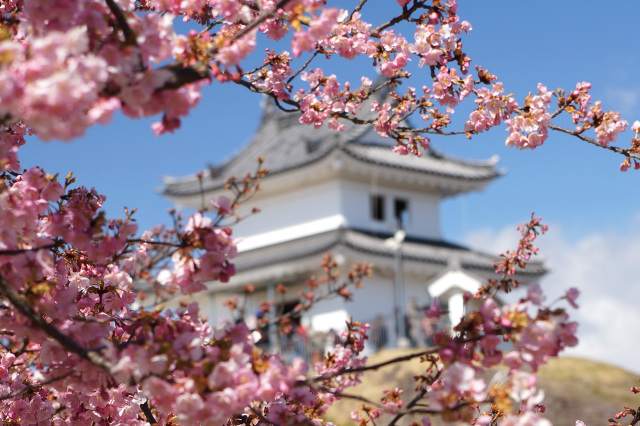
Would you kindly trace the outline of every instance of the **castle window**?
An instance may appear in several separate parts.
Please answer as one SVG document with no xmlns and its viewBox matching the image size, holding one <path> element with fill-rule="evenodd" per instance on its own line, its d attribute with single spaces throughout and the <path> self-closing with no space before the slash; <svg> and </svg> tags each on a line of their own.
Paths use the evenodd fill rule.
<svg viewBox="0 0 640 426">
<path fill-rule="evenodd" d="M 405 229 L 409 222 L 409 212 L 408 201 L 405 199 L 400 199 L 396 198 L 394 201 L 394 216 L 398 229 Z"/>
<path fill-rule="evenodd" d="M 370 199 L 371 215 L 372 218 L 377 221 L 384 221 L 385 217 L 384 201 L 384 197 L 380 195 L 371 195 Z"/>
</svg>

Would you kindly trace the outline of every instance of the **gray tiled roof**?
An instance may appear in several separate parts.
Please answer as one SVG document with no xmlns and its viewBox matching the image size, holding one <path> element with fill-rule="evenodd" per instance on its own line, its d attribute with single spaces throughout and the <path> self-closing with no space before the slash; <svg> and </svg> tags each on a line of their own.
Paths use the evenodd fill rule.
<svg viewBox="0 0 640 426">
<path fill-rule="evenodd" d="M 431 150 L 421 157 L 411 155 L 403 156 L 393 153 L 388 146 L 375 145 L 371 144 L 348 143 L 343 148 L 345 152 L 358 159 L 372 163 L 437 175 L 469 180 L 491 180 L 500 174 L 495 168 L 496 162 L 492 160 L 485 162 L 476 162 L 464 161 L 448 157 Z"/>
<path fill-rule="evenodd" d="M 203 182 L 205 192 L 221 188 L 226 179 L 235 175 L 240 177 L 256 169 L 258 156 L 265 156 L 265 166 L 271 175 L 294 169 L 319 160 L 335 149 L 341 150 L 352 157 L 364 162 L 463 180 L 488 181 L 500 174 L 495 168 L 496 161 L 472 162 L 450 158 L 436 153 L 431 150 L 421 157 L 407 156 L 400 156 L 391 151 L 389 142 L 377 136 L 371 126 L 356 125 L 351 123 L 345 123 L 346 128 L 345 132 L 336 132 L 324 126 L 318 129 L 298 122 L 299 114 L 280 112 L 269 102 L 264 109 L 259 128 L 248 145 L 239 153 L 222 165 L 210 168 L 205 174 Z M 164 177 L 163 194 L 176 197 L 198 194 L 201 190 L 198 180 L 193 176 L 182 178 Z"/>
<path fill-rule="evenodd" d="M 442 240 L 413 239 L 409 238 L 403 243 L 402 253 L 405 259 L 444 265 L 450 264 L 452 258 L 456 258 L 463 269 L 489 271 L 495 270 L 494 265 L 496 256 L 470 249 L 466 247 Z M 344 243 L 349 247 L 361 252 L 386 256 L 394 256 L 394 250 L 385 245 L 385 240 L 393 235 L 377 235 L 357 230 L 348 230 L 345 236 Z M 530 261 L 527 269 L 519 270 L 518 274 L 535 276 L 544 274 L 546 271 L 542 263 L 537 261 Z"/>
<path fill-rule="evenodd" d="M 274 250 L 274 246 L 241 253 L 234 262 L 240 271 L 320 254 L 333 250 L 341 245 L 364 254 L 391 257 L 395 255 L 394 249 L 389 247 L 384 243 L 391 235 L 375 234 L 355 229 L 341 229 L 310 236 L 297 241 L 280 243 L 284 246 L 292 244 L 300 244 L 308 249 L 294 249 L 295 255 L 282 255 L 288 250 Z M 415 239 L 407 238 L 402 247 L 403 259 L 410 260 L 446 267 L 455 258 L 461 267 L 466 270 L 482 272 L 490 272 L 494 270 L 494 263 L 496 256 L 470 249 L 466 247 L 440 240 Z M 546 271 L 542 262 L 538 261 L 530 261 L 526 269 L 519 270 L 518 274 L 523 277 L 537 277 L 543 275 Z"/>
</svg>

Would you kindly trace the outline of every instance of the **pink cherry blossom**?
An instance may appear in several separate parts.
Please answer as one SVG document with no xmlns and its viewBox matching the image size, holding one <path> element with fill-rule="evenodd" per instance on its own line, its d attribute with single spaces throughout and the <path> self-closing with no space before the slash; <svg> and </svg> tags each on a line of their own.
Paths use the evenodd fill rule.
<svg viewBox="0 0 640 426">
<path fill-rule="evenodd" d="M 567 300 L 571 305 L 573 307 L 577 309 L 578 307 L 576 301 L 579 295 L 580 295 L 580 291 L 576 288 L 570 288 L 566 293 L 565 297 Z"/>
</svg>

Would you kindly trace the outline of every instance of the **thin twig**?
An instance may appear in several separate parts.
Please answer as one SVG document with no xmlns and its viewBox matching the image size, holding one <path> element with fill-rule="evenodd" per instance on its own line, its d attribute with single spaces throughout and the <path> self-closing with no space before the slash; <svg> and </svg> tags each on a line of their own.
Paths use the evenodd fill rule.
<svg viewBox="0 0 640 426">
<path fill-rule="evenodd" d="M 425 388 L 421 389 L 407 405 L 406 408 L 409 409 L 413 408 L 427 393 L 427 391 Z M 405 413 L 397 413 L 395 417 L 391 420 L 388 426 L 392 426 L 396 424 L 398 420 L 400 420 L 403 416 L 404 418 Z"/>
<path fill-rule="evenodd" d="M 271 17 L 276 14 L 278 10 L 283 8 L 287 4 L 293 0 L 283 0 L 277 4 L 273 9 L 263 14 L 247 25 L 239 32 L 233 35 L 229 41 L 234 42 L 238 40 L 246 35 L 252 31 L 260 25 L 267 19 Z M 209 55 L 214 55 L 219 52 L 217 46 L 208 50 L 207 53 Z"/>
<path fill-rule="evenodd" d="M 576 130 L 572 130 L 561 127 L 553 124 L 549 124 L 548 128 L 557 131 L 571 135 L 576 137 L 583 141 L 584 141 L 598 147 L 609 150 L 616 153 L 621 154 L 627 157 L 635 158 L 636 159 L 640 159 L 640 155 L 632 152 L 632 151 L 618 147 L 607 145 L 599 144 L 595 139 L 585 136 L 580 132 Z"/>
<path fill-rule="evenodd" d="M 436 347 L 427 350 L 393 358 L 392 359 L 375 364 L 362 366 L 363 367 L 350 367 L 337 371 L 314 377 L 309 380 L 312 382 L 318 382 L 328 380 L 341 375 L 374 370 L 387 366 L 410 360 L 416 358 L 437 353 L 440 348 Z M 457 340 L 460 343 L 466 343 L 475 342 L 481 340 L 485 336 L 478 336 L 470 338 Z"/>
<path fill-rule="evenodd" d="M 354 14 L 360 11 L 367 2 L 369 0 L 361 0 L 356 6 L 350 15 L 350 19 L 353 19 Z"/>
<path fill-rule="evenodd" d="M 320 52 L 317 50 L 313 52 L 313 53 L 307 61 L 287 80 L 287 84 L 291 84 L 291 83 L 294 79 L 298 77 L 298 75 L 308 67 L 314 59 L 318 56 Z"/>
<path fill-rule="evenodd" d="M 321 391 L 335 395 L 336 397 L 350 399 L 360 401 L 373 406 L 389 414 L 395 414 L 401 417 L 413 414 L 437 414 L 442 413 L 442 411 L 425 408 L 418 408 L 404 409 L 391 407 L 368 399 L 359 395 L 333 391 L 330 389 L 323 386 L 316 388 Z M 447 411 L 454 411 L 469 405 L 469 402 L 464 401 L 451 408 L 447 409 Z M 481 403 L 491 402 L 489 401 L 483 401 Z"/>
<path fill-rule="evenodd" d="M 393 18 L 387 22 L 383 24 L 379 25 L 379 26 L 372 30 L 372 34 L 377 34 L 381 31 L 385 29 L 393 26 L 403 21 L 410 19 L 412 14 L 419 9 L 423 7 L 423 2 L 416 1 L 411 8 L 405 9 L 404 8 L 403 13 Z"/>
<path fill-rule="evenodd" d="M 264 422 L 271 425 L 275 426 L 279 426 L 278 424 L 273 422 L 267 418 L 259 411 L 254 407 L 250 407 L 250 411 L 256 415 L 258 417 Z"/>
<path fill-rule="evenodd" d="M 423 356 L 437 353 L 440 348 L 431 348 L 431 349 L 394 358 L 380 363 L 359 367 L 351 367 L 331 373 L 318 376 L 312 378 L 311 381 L 316 382 L 324 381 L 345 374 L 375 370 L 390 365 L 406 361 Z"/>
</svg>

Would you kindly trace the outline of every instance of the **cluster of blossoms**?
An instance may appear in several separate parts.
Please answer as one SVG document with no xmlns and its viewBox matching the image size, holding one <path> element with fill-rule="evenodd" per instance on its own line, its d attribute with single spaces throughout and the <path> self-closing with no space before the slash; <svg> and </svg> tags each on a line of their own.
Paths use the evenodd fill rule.
<svg viewBox="0 0 640 426">
<path fill-rule="evenodd" d="M 479 107 L 471 113 L 468 120 L 465 124 L 464 130 L 469 133 L 479 133 L 490 130 L 493 127 L 500 125 L 503 120 L 507 119 L 516 110 L 518 106 L 512 96 L 504 95 L 504 88 L 501 82 L 492 82 L 497 78 L 478 67 L 478 74 L 489 84 L 491 84 L 491 88 L 485 87 L 481 87 L 476 90 L 477 99 L 474 101 Z"/>
<path fill-rule="evenodd" d="M 343 112 L 354 113 L 361 107 L 359 105 L 362 100 L 361 94 L 362 90 L 355 93 L 350 93 L 350 85 L 346 84 L 343 90 L 340 90 L 340 85 L 335 75 L 325 76 L 322 70 L 318 69 L 303 73 L 302 78 L 315 88 L 314 92 L 306 94 L 302 91 L 295 95 L 295 99 L 300 101 L 300 107 L 302 114 L 299 120 L 305 124 L 313 125 L 315 128 L 319 128 L 332 116 Z M 340 127 L 340 123 L 336 120 L 332 120 L 329 126 L 339 130 L 343 130 L 344 126 Z"/>
<path fill-rule="evenodd" d="M 640 121 L 635 121 L 631 128 L 631 130 L 635 132 L 635 137 L 631 141 L 631 146 L 630 151 L 634 153 L 640 153 L 640 136 L 639 138 L 640 130 Z M 627 171 L 630 166 L 631 168 L 631 160 L 629 155 L 623 162 L 620 167 L 622 171 Z M 640 169 L 640 161 L 634 158 L 633 163 L 634 170 Z"/>
<path fill-rule="evenodd" d="M 1 230 L 0 292 L 3 296 L 0 325 L 5 337 L 0 363 L 1 417 L 15 421 L 92 423 L 99 419 L 129 424 L 144 424 L 158 419 L 188 425 L 267 421 L 278 424 L 317 422 L 346 389 L 360 383 L 361 374 L 369 368 L 363 356 L 369 325 L 351 321 L 335 350 L 315 366 L 316 376 L 308 378 L 306 366 L 299 361 L 288 367 L 278 355 L 257 350 L 251 331 L 242 322 L 213 330 L 202 318 L 195 303 L 177 310 L 144 310 L 136 308 L 136 285 L 151 283 L 188 294 L 203 289 L 203 281 L 226 280 L 234 271 L 229 261 L 236 252 L 230 231 L 198 213 L 186 219 L 186 225 L 172 231 L 157 229 L 134 239 L 135 226 L 130 213 L 124 220 L 107 220 L 100 211 L 104 197 L 82 187 L 74 188 L 71 175 L 62 184 L 39 169 L 4 172 L 0 203 L 8 217 Z M 474 420 L 478 424 L 491 424 L 487 419 L 500 417 L 509 422 L 524 421 L 543 426 L 547 424 L 540 416 L 542 395 L 530 373 L 566 347 L 576 345 L 575 327 L 563 310 L 544 306 L 541 288 L 532 285 L 526 298 L 514 305 L 500 307 L 488 296 L 479 310 L 470 312 L 454 329 L 436 335 L 430 372 L 419 379 L 419 387 L 430 400 L 430 410 L 448 420 Z M 534 238 L 546 228 L 534 217 L 522 230 L 523 236 L 518 249 L 497 265 L 497 272 L 509 277 L 535 253 Z M 337 263 L 328 256 L 322 264 L 328 275 L 323 279 L 310 279 L 301 309 L 309 309 L 316 299 L 318 284 L 327 284 L 332 293 L 348 300 L 352 296 L 345 286 L 335 286 Z M 385 394 L 380 405 L 366 408 L 366 416 L 353 414 L 364 423 L 383 413 L 398 415 L 407 407 L 398 388 Z M 505 393 L 498 387 L 489 387 L 478 374 L 501 363 L 512 369 Z M 236 202 L 222 196 L 210 203 L 219 217 L 235 215 Z M 371 268 L 361 264 L 350 272 L 349 279 L 356 286 Z M 504 338 L 512 343 L 512 349 L 504 354 L 497 346 Z M 473 410 L 474 405 L 494 401 L 491 411 Z M 577 291 L 571 289 L 564 298 L 575 306 Z M 486 290 L 467 300 L 482 298 Z M 536 314 L 529 314 L 530 306 L 538 308 Z M 7 168 L 15 160 L 4 159 Z M 158 256 L 168 261 L 159 265 Z M 14 155 L 13 147 L 3 151 Z M 21 144 L 8 140 L 11 147 Z"/>
<path fill-rule="evenodd" d="M 167 295 L 178 291 L 186 294 L 203 289 L 206 281 L 224 281 L 235 272 L 230 261 L 236 250 L 230 229 L 217 225 L 224 216 L 235 216 L 236 202 L 222 196 L 210 203 L 219 217 L 214 221 L 197 213 L 186 219 L 184 227 L 180 217 L 176 217 L 177 230 L 157 229 L 132 238 L 137 229 L 130 213 L 124 220 L 108 220 L 100 210 L 105 197 L 83 187 L 73 187 L 74 181 L 70 174 L 62 183 L 38 168 L 18 172 L 12 165 L 18 164 L 15 147 L 24 142 L 8 139 L 2 147 L 5 153 L 0 202 L 5 219 L 0 230 L 0 326 L 4 338 L 0 355 L 0 417 L 3 421 L 29 424 L 92 423 L 148 424 L 158 421 L 169 424 L 196 425 L 263 421 L 301 424 L 322 415 L 341 390 L 358 383 L 358 374 L 343 374 L 344 369 L 364 367 L 365 360 L 358 357 L 364 348 L 368 325 L 355 323 L 342 335 L 343 343 L 317 367 L 319 374 L 332 377 L 318 378 L 315 386 L 307 381 L 307 366 L 299 361 L 287 366 L 279 355 L 258 351 L 250 331 L 243 322 L 212 329 L 201 316 L 196 302 L 176 310 L 145 310 L 137 307 L 138 286 L 164 288 Z M 356 286 L 371 268 L 362 264 L 349 273 L 349 280 Z M 329 280 L 335 280 L 335 261 L 325 260 Z M 343 285 L 334 288 L 334 293 L 349 299 L 350 295 Z M 239 185 L 238 194 L 247 194 L 247 188 Z M 244 180 L 246 186 L 253 184 L 254 176 Z"/>
<path fill-rule="evenodd" d="M 152 14 L 146 15 L 113 16 L 107 2 L 82 1 L 71 4 L 64 0 L 43 4 L 18 1 L 4 12 L 19 24 L 5 28 L 4 38 L 0 43 L 0 75 L 5 83 L 0 94 L 0 113 L 3 117 L 24 122 L 43 139 L 59 139 L 68 140 L 82 135 L 86 128 L 96 123 L 106 124 L 117 109 L 122 108 L 124 113 L 134 118 L 164 113 L 163 121 L 153 128 L 156 133 L 174 129 L 179 123 L 179 117 L 184 115 L 198 102 L 197 86 L 189 86 L 168 92 L 156 93 L 168 80 L 171 74 L 159 69 L 148 69 L 145 64 L 158 64 L 172 58 L 172 46 L 176 38 L 173 30 L 171 17 Z M 114 31 L 120 24 L 124 25 L 127 31 Z"/>
<path fill-rule="evenodd" d="M 628 125 L 626 121 L 621 119 L 619 113 L 610 111 L 602 111 L 601 102 L 597 101 L 594 105 L 591 105 L 591 96 L 589 93 L 592 84 L 585 82 L 577 84 L 575 89 L 567 95 L 562 91 L 557 105 L 571 113 L 573 123 L 577 125 L 576 132 L 581 133 L 590 128 L 594 128 L 597 137 L 596 142 L 601 145 L 607 145 L 615 141 L 618 135 L 625 131 Z"/>
<path fill-rule="evenodd" d="M 535 388 L 536 379 L 533 373 L 551 357 L 555 357 L 563 348 L 577 345 L 577 324 L 569 321 L 565 310 L 540 306 L 541 294 L 539 287 L 535 287 L 528 297 L 513 305 L 498 307 L 492 298 L 486 299 L 479 310 L 468 313 L 454 329 L 455 335 L 440 333 L 434 340 L 439 347 L 437 353 L 441 364 L 434 378 L 427 379 L 431 408 L 442 411 L 446 420 L 469 421 L 474 418 L 474 423 L 488 425 L 498 418 L 518 424 L 550 425 L 549 421 L 539 416 L 545 409 L 541 404 L 544 396 L 543 392 Z M 506 382 L 488 388 L 481 374 L 498 365 L 504 365 L 510 368 L 510 373 Z M 492 401 L 491 411 L 473 410 L 472 405 Z M 512 349 L 505 352 L 497 347 L 503 341 L 511 342 Z M 538 312 L 534 317 L 528 313 L 531 306 L 538 306 Z"/>
<path fill-rule="evenodd" d="M 512 118 L 505 120 L 509 133 L 506 143 L 507 146 L 513 146 L 522 149 L 534 149 L 544 143 L 548 136 L 548 129 L 551 119 L 551 115 L 548 111 L 551 102 L 552 92 L 549 92 L 545 86 L 539 84 L 537 93 L 534 97 L 529 96 L 526 98 L 524 106 L 521 113 Z"/>
<path fill-rule="evenodd" d="M 0 41 L 0 75 L 5 83 L 0 91 L 0 115 L 8 126 L 21 120 L 43 139 L 70 139 L 82 135 L 89 126 L 108 123 L 114 112 L 120 109 L 132 118 L 162 114 L 162 119 L 151 126 L 155 135 L 173 131 L 181 125 L 181 118 L 198 103 L 202 86 L 208 81 L 237 82 L 286 103 L 287 110 L 302 112 L 300 120 L 315 127 L 326 125 L 339 132 L 346 129 L 344 122 L 373 123 L 380 135 L 397 140 L 397 152 L 418 154 L 427 147 L 425 133 L 445 133 L 455 108 L 465 98 L 475 96 L 476 107 L 463 127 L 469 137 L 506 121 L 509 132 L 506 144 L 522 149 L 539 147 L 547 138 L 551 119 L 564 110 L 571 114 L 578 135 L 593 128 L 596 143 L 608 147 L 628 126 L 618 113 L 604 110 L 598 102 L 591 106 L 588 83 L 580 83 L 568 96 L 558 90 L 558 111 L 549 112 L 551 94 L 540 83 L 537 95 L 527 97 L 522 107 L 503 93 L 502 85 L 480 67 L 470 74 L 471 59 L 463 52 L 462 35 L 471 31 L 471 24 L 459 18 L 457 2 L 399 1 L 398 14 L 376 27 L 362 19 L 364 3 L 352 11 L 326 7 L 323 0 L 260 0 L 253 3 L 237 0 L 153 0 L 136 2 L 129 0 L 81 0 L 70 14 L 68 0 L 47 2 L 17 0 L 3 3 L 4 28 Z M 390 79 L 391 96 L 402 100 L 402 113 L 392 111 L 381 102 L 382 108 L 372 107 L 378 115 L 360 114 L 361 106 L 387 85 L 363 85 L 356 90 L 333 76 L 328 77 L 311 63 L 320 56 L 328 58 L 336 56 L 349 60 L 362 56 L 370 59 L 384 77 Z M 423 86 L 423 96 L 412 87 L 396 94 L 398 83 L 412 78 L 406 67 L 414 60 L 419 67 L 429 68 L 431 81 Z M 269 50 L 263 62 L 243 71 L 262 36 L 279 42 L 286 37 L 289 50 Z M 173 28 L 176 17 L 204 26 L 204 30 L 177 35 Z M 407 127 L 405 120 L 417 111 L 426 124 L 421 130 Z M 401 35 L 394 26 L 409 21 L 415 28 L 412 40 Z M 633 146 L 622 153 L 628 157 L 622 167 L 625 171 L 637 154 Z M 309 53 L 311 58 L 295 70 L 292 59 Z M 312 74 L 320 74 L 322 78 L 308 78 Z M 434 103 L 447 108 L 443 113 Z"/>
<path fill-rule="evenodd" d="M 1 175 L 0 202 L 3 218 L 0 234 L 0 291 L 2 295 L 0 321 L 3 335 L 1 396 L 5 402 L 0 408 L 0 415 L 4 420 L 31 423 L 71 421 L 81 424 L 105 420 L 129 424 L 145 424 L 139 413 L 145 398 L 164 408 L 170 403 L 160 395 L 171 387 L 172 402 L 179 392 L 189 389 L 219 398 L 213 390 L 194 388 L 193 378 L 203 374 L 203 365 L 210 369 L 218 390 L 216 365 L 228 366 L 235 355 L 246 368 L 246 357 L 252 354 L 247 331 L 236 328 L 218 330 L 216 335 L 202 320 L 196 305 L 174 312 L 137 310 L 135 284 L 152 279 L 162 285 L 161 273 L 154 279 L 161 258 L 166 258 L 165 269 L 171 276 L 167 285 L 186 293 L 201 288 L 204 281 L 226 279 L 235 272 L 229 260 L 235 255 L 235 244 L 229 229 L 215 226 L 210 220 L 197 214 L 189 218 L 186 227 L 160 236 L 159 232 L 145 232 L 140 240 L 133 238 L 137 228 L 130 214 L 123 220 L 107 220 L 100 209 L 106 197 L 83 187 L 72 187 L 74 180 L 69 174 L 63 184 L 37 167 L 19 173 L 15 147 L 24 142 L 8 138 L 2 144 L 4 171 Z M 231 399 L 245 406 L 257 396 L 265 401 L 282 390 L 285 383 L 292 385 L 303 371 L 286 368 L 276 358 L 263 361 L 269 373 L 256 378 L 262 388 L 251 389 L 241 400 L 236 394 Z M 230 200 L 218 199 L 213 203 L 219 214 L 234 214 Z M 178 402 L 178 407 L 167 409 L 186 419 L 185 424 L 197 424 L 186 415 L 197 415 Z M 233 415 L 237 407 L 230 407 L 219 414 L 225 419 Z M 232 389 L 241 393 L 241 387 L 233 385 Z"/>
<path fill-rule="evenodd" d="M 339 15 L 331 32 L 324 38 L 318 39 L 316 49 L 326 55 L 336 54 L 348 59 L 363 55 L 373 59 L 384 76 L 392 79 L 409 77 L 405 69 L 413 55 L 420 57 L 419 66 L 426 65 L 439 72 L 433 82 L 430 98 L 435 99 L 442 105 L 455 105 L 473 92 L 474 83 L 471 75 L 461 79 L 455 69 L 445 66 L 450 62 L 457 62 L 462 74 L 466 74 L 470 60 L 461 51 L 461 43 L 458 39 L 462 32 L 467 32 L 472 28 L 466 21 L 460 22 L 455 12 L 457 5 L 453 0 L 433 7 L 431 13 L 418 18 L 414 44 L 393 30 L 378 31 L 362 21 L 358 12 L 349 15 L 345 10 Z M 303 77 L 309 83 L 310 89 L 297 91 L 296 99 L 300 100 L 301 122 L 318 127 L 331 117 L 347 117 L 354 114 L 359 108 L 353 108 L 353 102 L 344 102 L 344 93 L 336 90 L 328 92 L 323 85 L 319 86 L 316 79 L 309 80 Z M 402 147 L 405 138 L 395 130 L 405 118 L 418 108 L 431 107 L 431 103 L 419 102 L 414 89 L 410 87 L 405 95 L 395 95 L 403 100 L 403 113 L 390 113 L 387 105 L 372 104 L 372 110 L 376 111 L 375 128 L 382 137 L 392 136 L 397 139 Z M 360 103 L 368 98 L 380 88 L 365 90 L 370 86 L 365 84 L 359 91 L 360 96 L 353 101 Z M 438 111 L 433 109 L 430 114 L 423 114 L 423 118 L 440 118 Z M 336 125 L 333 120 L 329 126 L 337 130 L 343 130 L 344 126 Z M 434 123 L 433 127 L 437 132 L 442 126 Z M 418 149 L 411 149 L 413 153 L 418 153 Z M 448 117 L 438 123 L 449 121 Z M 409 141 L 409 146 L 414 147 L 414 143 Z"/>
<path fill-rule="evenodd" d="M 176 293 L 189 294 L 203 290 L 207 281 L 226 281 L 236 272 L 231 261 L 237 252 L 231 229 L 219 226 L 221 217 L 234 217 L 238 199 L 219 198 L 211 204 L 218 217 L 213 221 L 198 212 L 185 220 L 176 214 L 174 230 L 160 227 L 134 238 L 137 228 L 131 212 L 124 219 L 108 220 L 100 209 L 106 197 L 84 187 L 76 187 L 70 174 L 63 182 L 37 167 L 21 171 L 16 153 L 28 134 L 37 134 L 42 140 L 76 138 L 95 123 L 106 124 L 117 110 L 132 118 L 163 114 L 151 128 L 156 135 L 178 129 L 181 119 L 198 103 L 202 86 L 209 81 L 236 82 L 273 97 L 283 109 L 298 112 L 303 123 L 345 131 L 345 121 L 372 125 L 381 136 L 397 139 L 398 154 L 418 154 L 430 144 L 424 134 L 445 134 L 456 106 L 474 95 L 476 106 L 463 128 L 468 137 L 506 122 L 509 132 L 507 144 L 522 149 L 540 146 L 554 127 L 551 120 L 564 111 L 570 114 L 580 138 L 590 128 L 596 135 L 592 142 L 607 148 L 629 126 L 618 113 L 604 110 L 598 101 L 591 105 L 590 84 L 581 82 L 572 93 L 550 92 L 543 86 L 520 107 L 495 78 L 480 67 L 470 74 L 470 59 L 462 50 L 462 37 L 472 26 L 457 15 L 457 1 L 397 0 L 396 15 L 376 27 L 361 19 L 366 0 L 351 11 L 325 8 L 325 0 L 146 0 L 2 1 L 0 37 L 0 211 L 0 417 L 7 424 L 222 424 L 329 424 L 321 419 L 329 406 L 369 368 L 362 356 L 369 325 L 351 321 L 340 345 L 315 366 L 316 376 L 310 378 L 303 362 L 286 365 L 279 356 L 257 349 L 251 331 L 242 322 L 214 329 L 205 323 L 195 303 L 175 310 L 141 309 L 136 303 L 153 293 L 160 301 Z M 532 240 L 546 228 L 532 218 L 517 249 L 496 265 L 499 278 L 465 300 L 482 304 L 468 313 L 457 326 L 434 337 L 437 348 L 419 354 L 429 366 L 416 383 L 420 397 L 404 402 L 400 388 L 385 393 L 381 403 L 362 407 L 366 415 L 353 414 L 363 425 L 385 412 L 401 417 L 410 411 L 483 425 L 548 425 L 533 372 L 563 349 L 576 344 L 576 327 L 563 309 L 546 306 L 540 287 L 531 286 L 525 298 L 512 305 L 498 307 L 492 296 L 518 284 L 513 276 L 536 253 Z M 357 88 L 311 64 L 317 57 L 350 59 L 366 56 L 387 80 L 375 84 L 365 76 Z M 269 50 L 258 66 L 245 67 L 261 36 L 285 41 L 290 51 Z M 411 76 L 406 67 L 413 61 L 429 71 L 421 90 L 400 88 Z M 622 168 L 640 167 L 640 122 L 632 126 L 635 135 Z M 479 374 L 499 364 L 508 366 L 507 382 L 489 387 Z M 353 296 L 346 285 L 333 286 L 332 260 L 326 259 L 328 292 L 348 300 Z M 317 300 L 318 280 L 310 279 L 298 310 L 309 309 Z M 204 29 L 176 35 L 173 21 L 179 17 Z M 369 265 L 357 265 L 348 277 L 354 285 L 371 270 Z M 403 22 L 416 27 L 412 43 L 393 27 Z M 247 178 L 237 194 L 248 194 L 263 171 Z M 415 113 L 426 123 L 423 129 L 408 128 L 406 120 Z M 577 290 L 571 289 L 563 298 L 576 308 Z M 308 51 L 310 58 L 296 69 L 292 64 Z M 551 95 L 558 96 L 558 110 L 550 113 Z M 438 318 L 442 313 L 435 303 L 428 314 Z M 505 354 L 498 345 L 505 340 L 511 345 Z M 427 411 L 418 408 L 427 398 L 430 405 Z M 629 409 L 618 415 L 636 415 Z"/>
<path fill-rule="evenodd" d="M 249 77 L 252 83 L 257 87 L 266 91 L 270 91 L 277 101 L 281 101 L 290 99 L 289 91 L 291 90 L 290 85 L 286 82 L 293 72 L 290 66 L 291 59 L 287 51 L 277 56 L 274 51 L 268 51 L 265 61 L 267 65 L 258 74 Z"/>
<path fill-rule="evenodd" d="M 133 377 L 139 380 L 146 377 L 142 382 L 141 395 L 148 399 L 153 406 L 166 413 L 175 413 L 182 424 L 222 424 L 236 413 L 241 413 L 255 401 L 275 402 L 284 395 L 304 398 L 306 394 L 294 391 L 296 380 L 306 377 L 306 365 L 298 363 L 291 368 L 285 366 L 277 355 L 255 358 L 248 330 L 244 324 L 211 332 L 206 325 L 200 325 L 199 329 L 193 326 L 198 317 L 197 307 L 192 304 L 187 311 L 177 312 L 181 320 L 165 321 L 154 319 L 153 328 L 146 328 L 134 323 L 130 328 L 132 332 L 139 333 L 149 329 L 145 342 L 153 342 L 157 347 L 153 351 L 136 348 L 123 351 L 113 371 L 116 379 L 128 380 Z M 172 351 L 163 353 L 161 345 L 172 344 Z M 149 359 L 149 353 L 162 353 Z M 213 339 L 204 345 L 203 338 Z"/>
<path fill-rule="evenodd" d="M 440 105 L 451 107 L 457 106 L 459 102 L 471 94 L 475 86 L 472 76 L 468 76 L 463 79 L 461 79 L 456 70 L 442 67 L 436 78 L 433 87 L 433 97 L 437 100 Z M 455 88 L 459 85 L 459 89 Z"/>
<path fill-rule="evenodd" d="M 195 213 L 189 220 L 184 230 L 183 241 L 189 248 L 202 249 L 206 252 L 197 257 L 193 257 L 190 250 L 185 251 L 181 250 L 176 251 L 172 258 L 175 269 L 171 272 L 165 269 L 159 273 L 164 283 L 175 283 L 181 290 L 182 294 L 191 294 L 205 289 L 204 282 L 215 280 L 215 281 L 228 282 L 230 277 L 235 274 L 235 266 L 228 260 L 234 258 L 237 253 L 235 241 L 231 236 L 231 229 L 227 227 L 214 227 L 211 219 L 203 216 L 199 213 Z"/>
<path fill-rule="evenodd" d="M 427 416 L 421 419 L 422 425 L 430 425 L 433 414 L 437 413 L 447 422 L 463 421 L 478 425 L 500 424 L 550 426 L 550 421 L 543 416 L 546 409 L 543 404 L 544 392 L 536 387 L 536 370 L 565 348 L 577 345 L 577 323 L 569 321 L 566 310 L 544 304 L 545 297 L 539 285 L 531 284 L 525 297 L 514 304 L 499 306 L 492 296 L 498 291 L 509 291 L 512 285 L 497 285 L 497 281 L 473 295 L 465 295 L 469 311 L 453 329 L 444 330 L 434 336 L 436 348 L 420 354 L 426 364 L 425 373 L 416 378 L 416 396 L 408 402 L 400 397 L 402 391 L 385 392 L 380 403 L 364 404 L 359 412 L 352 414 L 352 418 L 363 424 L 375 423 L 385 413 L 397 416 L 407 410 L 421 415 L 420 407 L 428 400 Z M 547 229 L 533 216 L 530 222 L 520 227 L 523 237 L 517 250 L 504 255 L 504 260 L 496 264 L 496 272 L 505 278 L 512 276 L 516 267 L 525 268 L 528 260 L 537 250 L 532 244 L 536 236 Z M 509 368 L 508 376 L 500 382 L 488 384 L 484 379 L 496 366 Z M 571 305 L 577 308 L 576 299 L 579 293 L 576 289 L 570 289 L 563 298 Z M 435 300 L 433 305 L 426 313 L 427 317 L 438 318 L 443 314 Z"/>
</svg>

